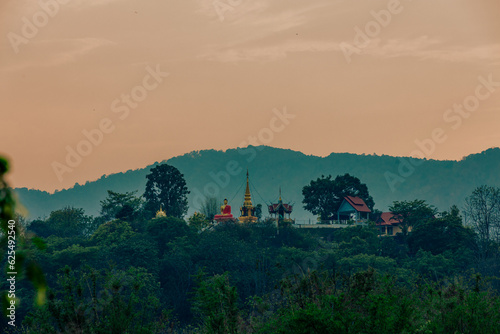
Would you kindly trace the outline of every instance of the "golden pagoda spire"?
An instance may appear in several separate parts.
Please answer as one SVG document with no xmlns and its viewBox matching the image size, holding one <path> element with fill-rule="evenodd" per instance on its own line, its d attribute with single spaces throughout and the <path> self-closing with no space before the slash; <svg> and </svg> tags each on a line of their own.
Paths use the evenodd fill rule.
<svg viewBox="0 0 500 334">
<path fill-rule="evenodd" d="M 281 193 L 281 185 L 279 188 L 279 202 L 282 202 Z"/>
<path fill-rule="evenodd" d="M 251 199 L 251 195 L 249 187 L 249 177 L 248 168 L 247 170 L 246 191 L 245 190 L 244 202 L 242 207 L 240 207 L 241 215 L 238 220 L 243 223 L 255 222 L 259 219 L 253 215 L 255 207 L 254 209 Z"/>
<path fill-rule="evenodd" d="M 247 168 L 247 173 L 246 188 L 244 200 L 244 207 L 253 207 L 251 199 L 251 195 L 249 187 L 249 175 L 248 170 Z"/>
</svg>

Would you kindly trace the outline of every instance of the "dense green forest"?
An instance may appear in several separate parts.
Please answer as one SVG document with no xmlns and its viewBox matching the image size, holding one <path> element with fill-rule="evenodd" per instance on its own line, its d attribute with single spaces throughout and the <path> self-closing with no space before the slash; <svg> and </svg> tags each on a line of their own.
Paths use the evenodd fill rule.
<svg viewBox="0 0 500 334">
<path fill-rule="evenodd" d="M 500 189 L 484 185 L 466 194 L 467 200 L 462 212 L 454 205 L 440 212 L 424 200 L 395 199 L 390 205 L 412 227 L 394 237 L 380 236 L 375 223 L 336 229 L 298 229 L 288 222 L 263 219 L 253 224 L 223 223 L 215 224 L 208 218 L 214 209 L 206 200 L 200 212 L 191 214 L 187 211 L 190 188 L 180 169 L 164 164 L 150 169 L 140 193 L 107 191 L 107 197 L 99 201 L 99 214 L 90 217 L 82 208 L 68 206 L 54 210 L 44 219 L 27 220 L 14 215 L 13 199 L 6 184 L 1 186 L 2 247 L 6 247 L 7 219 L 16 220 L 16 233 L 20 237 L 16 251 L 22 263 L 18 265 L 16 328 L 8 325 L 9 318 L 2 317 L 1 329 L 11 333 L 500 333 Z M 8 282 L 2 280 L 0 290 L 8 290 Z M 166 217 L 157 214 L 160 205 L 165 209 Z M 2 253 L 2 269 L 7 266 L 7 257 Z M 315 176 L 301 184 L 306 187 Z"/>
<path fill-rule="evenodd" d="M 209 150 L 197 151 L 169 159 L 165 162 L 181 170 L 191 192 L 188 196 L 189 207 L 188 216 L 200 210 L 200 197 L 214 194 L 221 203 L 224 198 L 229 198 L 230 205 L 238 206 L 242 200 L 242 192 L 238 192 L 245 179 L 245 171 L 249 168 L 251 185 L 255 201 L 265 206 L 268 202 L 277 200 L 280 185 L 285 201 L 295 203 L 294 219 L 308 219 L 312 216 L 302 208 L 302 187 L 322 174 L 335 176 L 349 173 L 358 177 L 367 185 L 376 203 L 376 209 L 384 211 L 396 200 L 412 200 L 416 198 L 423 198 L 430 204 L 443 209 L 456 205 L 461 208 L 465 199 L 476 187 L 486 184 L 493 186 L 500 186 L 500 149 L 496 148 L 468 156 L 459 161 L 443 161 L 415 159 L 411 164 L 409 158 L 371 155 L 361 155 L 345 153 L 333 153 L 326 157 L 311 156 L 295 151 L 264 146 L 254 147 L 250 146 L 242 149 L 231 149 L 224 151 Z M 87 214 L 95 216 L 99 214 L 100 207 L 99 202 L 107 197 L 107 189 L 122 193 L 134 191 L 143 192 L 146 184 L 146 176 L 157 163 L 145 168 L 103 176 L 97 180 L 80 185 L 76 184 L 73 188 L 50 193 L 34 189 L 18 188 L 16 192 L 24 206 L 28 209 L 31 219 L 48 217 L 51 212 L 67 206 L 83 208 Z M 227 164 L 233 161 L 238 167 L 235 173 L 227 174 Z"/>
</svg>

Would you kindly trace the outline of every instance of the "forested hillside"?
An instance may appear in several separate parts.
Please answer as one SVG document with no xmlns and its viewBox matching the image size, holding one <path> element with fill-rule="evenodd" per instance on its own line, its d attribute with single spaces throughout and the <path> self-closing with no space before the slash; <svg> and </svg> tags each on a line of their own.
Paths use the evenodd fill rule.
<svg viewBox="0 0 500 334">
<path fill-rule="evenodd" d="M 146 175 L 145 197 L 110 191 L 100 204 L 99 216 L 91 217 L 81 208 L 65 207 L 52 211 L 47 219 L 27 220 L 16 214 L 16 202 L 3 176 L 8 170 L 8 162 L 0 157 L 0 242 L 5 248 L 0 261 L 9 278 L 1 283 L 2 305 L 6 317 L 0 318 L 0 331 L 20 334 L 93 333 L 212 333 L 374 333 L 499 333 L 500 313 L 500 188 L 484 185 L 467 194 L 466 207 L 462 212 L 455 206 L 440 212 L 423 199 L 393 202 L 391 206 L 392 217 L 402 228 L 396 235 L 384 235 L 376 222 L 368 221 L 356 226 L 351 221 L 331 228 L 301 229 L 286 219 L 259 219 L 242 221 L 222 215 L 213 217 L 219 207 L 206 205 L 202 213 L 186 215 L 188 187 L 179 169 L 168 164 L 159 164 Z M 355 177 L 346 175 L 333 179 L 323 179 L 349 193 L 357 191 L 370 200 L 366 187 Z M 233 162 L 226 170 L 235 175 L 238 166 Z"/>
<path fill-rule="evenodd" d="M 500 149 L 496 148 L 468 156 L 460 161 L 414 160 L 412 165 L 408 159 L 388 156 L 362 155 L 343 153 L 333 153 L 327 157 L 308 156 L 300 152 L 263 146 L 251 147 L 244 149 L 232 149 L 225 151 L 206 150 L 193 152 L 167 160 L 166 162 L 178 168 L 184 175 L 188 188 L 191 192 L 188 197 L 190 214 L 200 209 L 200 203 L 204 196 L 214 195 L 221 201 L 227 197 L 233 207 L 240 207 L 243 197 L 246 167 L 249 169 L 254 202 L 263 204 L 277 199 L 279 186 L 281 186 L 284 200 L 296 203 L 293 216 L 297 219 L 308 219 L 312 216 L 302 208 L 302 188 L 312 180 L 324 174 L 334 176 L 346 173 L 357 176 L 367 186 L 375 202 L 375 208 L 384 212 L 394 200 L 423 198 L 443 211 L 454 204 L 461 207 L 465 198 L 475 187 L 485 184 L 496 186 L 500 185 Z M 145 168 L 104 176 L 97 180 L 52 194 L 36 190 L 23 188 L 16 190 L 22 203 L 28 208 L 31 218 L 44 217 L 52 211 L 65 206 L 82 207 L 88 215 L 97 215 L 99 208 L 99 201 L 105 198 L 108 190 L 123 192 L 138 190 L 138 194 L 143 194 L 145 186 L 145 176 L 156 164 Z M 230 169 L 233 174 L 228 173 L 228 162 Z"/>
</svg>

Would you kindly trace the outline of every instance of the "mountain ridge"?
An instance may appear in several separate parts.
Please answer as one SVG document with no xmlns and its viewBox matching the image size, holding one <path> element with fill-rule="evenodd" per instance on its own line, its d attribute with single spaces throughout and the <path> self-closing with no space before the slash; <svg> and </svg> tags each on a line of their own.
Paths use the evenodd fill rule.
<svg viewBox="0 0 500 334">
<path fill-rule="evenodd" d="M 47 216 L 52 211 L 67 206 L 81 207 L 89 215 L 98 215 L 100 203 L 107 195 L 107 190 L 121 192 L 137 190 L 138 196 L 143 194 L 148 170 L 161 163 L 168 163 L 179 169 L 184 176 L 189 190 L 189 215 L 199 210 L 203 197 L 214 194 L 220 201 L 227 197 L 236 215 L 243 198 L 243 191 L 239 195 L 238 190 L 245 181 L 246 168 L 249 168 L 252 194 L 254 203 L 265 205 L 276 199 L 280 185 L 284 198 L 291 202 L 295 202 L 293 217 L 299 219 L 313 219 L 312 215 L 302 209 L 302 187 L 322 175 L 338 175 L 348 173 L 357 177 L 366 184 L 375 202 L 375 208 L 384 211 L 394 200 L 424 199 L 444 211 L 454 204 L 461 207 L 465 198 L 478 186 L 484 184 L 500 187 L 500 148 L 491 148 L 480 153 L 468 155 L 460 160 L 440 160 L 347 153 L 333 153 L 324 157 L 307 155 L 303 152 L 266 146 L 250 146 L 242 149 L 238 148 L 219 150 L 214 149 L 193 151 L 141 168 L 102 176 L 98 179 L 51 193 L 41 190 L 22 188 L 15 189 L 23 205 L 28 209 L 31 219 Z"/>
</svg>

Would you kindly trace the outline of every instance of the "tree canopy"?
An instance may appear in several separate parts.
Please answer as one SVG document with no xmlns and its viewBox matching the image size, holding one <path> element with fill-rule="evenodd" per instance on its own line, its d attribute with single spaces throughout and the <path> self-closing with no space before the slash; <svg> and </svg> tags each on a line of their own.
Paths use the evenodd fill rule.
<svg viewBox="0 0 500 334">
<path fill-rule="evenodd" d="M 156 211 L 160 209 L 160 205 L 169 217 L 170 216 L 181 218 L 187 213 L 188 207 L 187 195 L 189 194 L 184 177 L 177 168 L 167 164 L 163 164 L 152 168 L 150 172 L 146 177 L 147 178 L 146 189 L 144 195 L 146 201 L 145 208 L 152 217 Z"/>
<path fill-rule="evenodd" d="M 137 211 L 141 208 L 143 201 L 142 199 L 135 196 L 138 191 L 130 192 L 120 193 L 109 190 L 107 190 L 108 195 L 105 200 L 100 201 L 101 207 L 101 215 L 106 221 L 111 220 L 116 218 L 118 219 L 129 220 L 133 218 Z"/>
<path fill-rule="evenodd" d="M 474 248 L 475 238 L 475 234 L 473 230 L 464 226 L 458 208 L 454 205 L 449 212 L 444 212 L 442 217 L 434 219 L 425 219 L 413 228 L 408 240 L 409 247 L 412 254 L 416 254 L 420 250 L 430 252 L 434 255 L 441 254 L 447 251 L 454 252 L 466 248 Z"/>
<path fill-rule="evenodd" d="M 479 238 L 481 247 L 486 250 L 490 242 L 491 241 L 500 242 L 500 188 L 483 185 L 475 189 L 471 195 L 466 200 L 465 211 L 467 218 L 467 222 L 473 226 L 477 233 Z"/>
<path fill-rule="evenodd" d="M 436 208 L 428 204 L 427 204 L 425 200 L 415 200 L 411 201 L 394 201 L 393 205 L 389 207 L 389 211 L 393 214 L 392 220 L 399 223 L 402 231 L 403 235 L 406 236 L 411 228 L 416 228 L 420 224 L 424 222 L 428 219 L 433 218 L 437 212 Z"/>
<path fill-rule="evenodd" d="M 213 220 L 214 216 L 220 213 L 220 207 L 216 197 L 212 196 L 207 196 L 203 202 L 201 209 L 201 213 L 209 220 Z"/>
<path fill-rule="evenodd" d="M 61 237 L 81 237 L 91 235 L 94 230 L 91 217 L 85 215 L 84 210 L 80 208 L 67 207 L 52 212 L 46 221 L 38 220 L 31 223 L 30 229 L 40 236 L 46 237 L 52 235 L 57 235 Z"/>
<path fill-rule="evenodd" d="M 361 182 L 358 178 L 347 174 L 337 176 L 333 181 L 331 175 L 326 177 L 323 175 L 316 180 L 312 180 L 309 185 L 304 186 L 302 189 L 304 208 L 314 214 L 320 216 L 323 221 L 336 214 L 345 196 L 359 197 L 364 200 L 369 208 L 373 210 L 374 204 L 374 200 L 369 194 L 367 186 Z"/>
<path fill-rule="evenodd" d="M 393 202 L 394 220 L 407 225 L 407 236 L 380 236 L 378 227 L 371 223 L 340 228 L 301 228 L 294 224 L 278 224 L 272 219 L 246 224 L 236 222 L 210 223 L 202 213 L 196 213 L 186 220 L 172 216 L 153 218 L 151 211 L 139 210 L 140 204 L 115 199 L 132 198 L 127 194 L 111 193 L 110 210 L 102 212 L 120 218 L 108 221 L 102 216 L 95 219 L 87 217 L 94 229 L 91 234 L 88 223 L 78 224 L 85 215 L 82 209 L 66 208 L 54 211 L 48 218 L 32 222 L 27 231 L 20 225 L 2 224 L 1 245 L 14 248 L 11 240 L 7 241 L 7 234 L 16 231 L 16 269 L 24 267 L 16 283 L 16 297 L 5 298 L 8 283 L 3 285 L 3 302 L 23 301 L 16 310 L 17 328 L 9 328 L 5 317 L 0 317 L 0 332 L 31 334 L 70 333 L 400 333 L 498 333 L 500 301 L 500 247 L 495 238 L 490 236 L 488 253 L 482 254 L 476 245 L 477 239 L 474 229 L 463 225 L 459 210 L 455 207 L 439 215 L 436 209 L 422 200 Z M 370 203 L 368 191 L 349 174 L 334 179 L 322 177 L 339 187 L 331 192 L 339 197 L 347 195 L 358 196 Z M 0 218 L 14 220 L 13 200 L 3 182 L 0 158 Z M 46 304 L 33 302 L 46 292 Z M 48 286 L 40 273 L 40 266 L 46 274 Z M 121 218 L 134 216 L 133 223 Z M 40 237 L 32 237 L 35 229 Z M 101 225 L 95 230 L 95 220 Z M 40 292 L 35 298 L 34 289 Z"/>
</svg>

